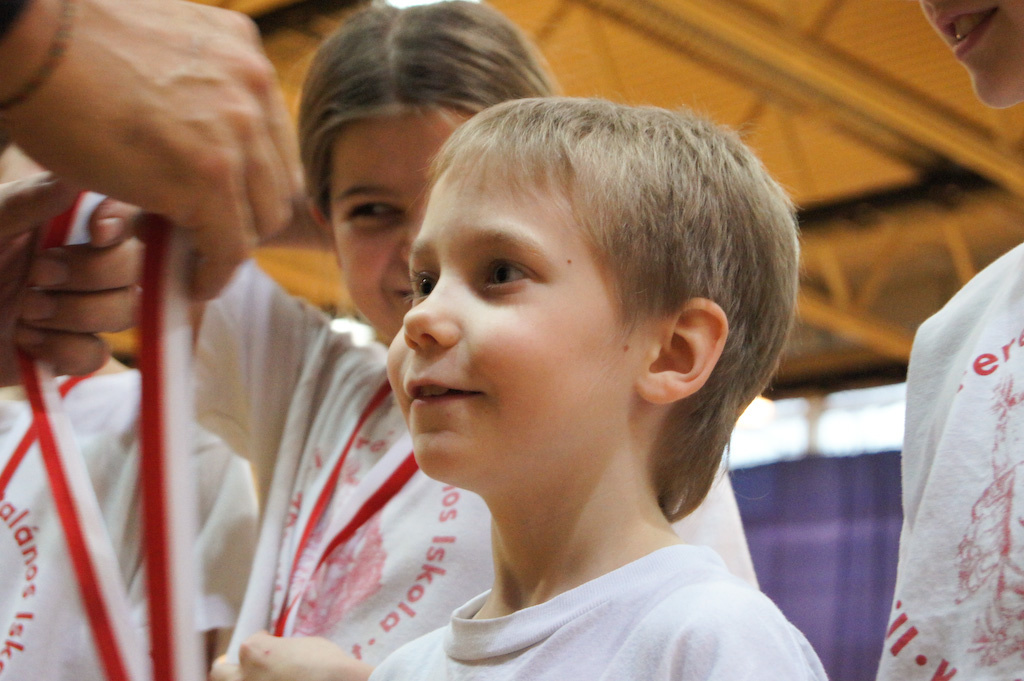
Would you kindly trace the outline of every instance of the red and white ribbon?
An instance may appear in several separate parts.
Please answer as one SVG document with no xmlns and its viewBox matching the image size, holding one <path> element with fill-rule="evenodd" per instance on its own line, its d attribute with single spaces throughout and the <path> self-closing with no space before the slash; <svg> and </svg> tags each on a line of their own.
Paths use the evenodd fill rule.
<svg viewBox="0 0 1024 681">
<path fill-rule="evenodd" d="M 57 512 L 68 544 L 69 555 L 101 663 L 109 681 L 143 681 L 147 676 L 148 660 L 133 628 L 129 602 L 116 555 L 104 522 L 86 466 L 77 445 L 50 369 L 19 351 L 22 380 L 33 412 L 33 429 L 40 445 L 41 454 Z M 83 205 L 95 206 L 98 201 L 80 198 L 75 207 L 52 221 L 41 246 L 48 247 L 64 243 Z"/>
<path fill-rule="evenodd" d="M 23 379 L 34 413 L 33 427 L 40 442 L 44 462 L 101 662 L 109 681 L 200 681 L 205 677 L 203 659 L 193 611 L 197 583 L 192 555 L 196 528 L 194 488 L 189 469 L 192 417 L 190 384 L 191 329 L 185 288 L 188 252 L 184 237 L 164 223 L 151 230 L 145 261 L 139 362 L 142 375 L 141 449 L 140 482 L 142 490 L 150 636 L 149 656 L 133 630 L 127 594 L 90 480 L 48 368 L 20 354 Z M 86 219 L 99 201 L 94 196 L 79 201 L 75 208 L 53 221 L 43 247 L 62 244 L 74 223 Z"/>
<path fill-rule="evenodd" d="M 296 549 L 281 611 L 275 620 L 273 633 L 278 636 L 293 635 L 299 603 L 316 573 L 334 550 L 345 543 L 395 496 L 418 470 L 412 451 L 411 435 L 404 433 L 365 476 L 351 496 L 333 510 L 328 521 L 327 533 L 332 539 L 318 548 L 313 569 L 303 576 L 299 576 L 299 566 L 308 548 L 312 533 L 320 523 L 338 486 L 338 479 L 353 445 L 363 426 L 391 392 L 390 385 L 386 383 L 371 399 L 357 423 L 338 459 L 316 497 L 316 502 L 309 515 L 302 524 L 303 530 Z"/>
<path fill-rule="evenodd" d="M 195 488 L 189 465 L 193 419 L 191 373 L 192 332 L 186 286 L 189 267 L 189 248 L 184 234 L 161 219 L 153 218 L 158 224 L 148 232 L 143 278 L 143 295 L 140 328 L 139 366 L 142 376 L 141 443 L 140 474 L 141 478 L 153 681 L 200 681 L 205 678 L 201 641 L 195 627 L 194 602 L 198 587 L 193 551 L 197 528 Z"/>
<path fill-rule="evenodd" d="M 33 417 L 24 435 L 3 468 L 0 472 L 0 499 L 4 498 L 8 486 L 31 448 L 37 441 L 37 432 Z M 59 388 L 59 393 L 62 398 L 66 397 L 70 390 L 90 376 L 79 376 L 70 378 L 62 383 Z"/>
<path fill-rule="evenodd" d="M 117 558 L 111 542 L 83 459 L 79 451 L 50 370 L 22 354 L 20 358 L 23 383 L 34 413 L 34 424 L 56 508 L 68 545 L 69 555 L 100 660 L 109 681 L 141 681 L 146 678 L 147 660 L 133 624 L 129 602 Z"/>
</svg>

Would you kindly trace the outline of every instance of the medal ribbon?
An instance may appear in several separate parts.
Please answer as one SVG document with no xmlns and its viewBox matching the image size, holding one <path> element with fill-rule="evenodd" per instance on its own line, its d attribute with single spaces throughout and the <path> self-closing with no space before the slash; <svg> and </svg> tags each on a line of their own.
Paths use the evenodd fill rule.
<svg viewBox="0 0 1024 681">
<path fill-rule="evenodd" d="M 18 357 L 24 387 L 33 412 L 33 422 L 29 432 L 38 438 L 42 457 L 58 517 L 64 532 L 73 569 L 102 666 L 109 681 L 142 681 L 146 667 L 144 653 L 134 639 L 130 607 L 117 560 L 83 460 L 48 367 L 36 362 L 19 350 Z M 60 245 L 66 240 L 76 214 L 85 202 L 83 194 L 72 209 L 52 220 L 42 243 L 43 248 Z"/>
<path fill-rule="evenodd" d="M 4 498 L 6 489 L 14 475 L 20 466 L 25 456 L 37 439 L 35 424 L 33 419 L 5 467 L 0 473 L 0 499 Z M 68 379 L 59 386 L 59 393 L 63 399 L 71 389 L 90 376 L 77 376 Z"/>
<path fill-rule="evenodd" d="M 331 540 L 304 584 L 291 595 L 292 586 L 297 580 L 297 575 L 301 559 L 307 549 L 311 535 L 321 520 L 336 489 L 340 473 L 354 443 L 366 422 L 391 392 L 390 385 L 385 382 L 372 397 L 357 422 L 316 501 L 299 541 L 286 589 L 281 611 L 274 626 L 274 634 L 278 636 L 286 635 L 289 621 L 308 584 L 308 579 L 312 577 L 333 550 L 350 539 L 358 529 L 379 511 L 395 496 L 418 469 L 411 451 L 377 490 L 370 495 L 336 536 Z"/>
<path fill-rule="evenodd" d="M 193 552 L 197 528 L 195 487 L 189 465 L 191 450 L 192 407 L 191 372 L 192 332 L 186 286 L 190 252 L 184 234 L 161 218 L 153 217 L 146 241 L 140 326 L 139 366 L 142 377 L 140 485 L 141 489 L 150 630 L 150 646 L 154 681 L 202 681 L 205 677 L 202 650 L 193 612 L 198 583 Z"/>
<path fill-rule="evenodd" d="M 139 360 L 142 376 L 140 483 L 143 509 L 143 550 L 146 560 L 152 666 L 147 663 L 146 649 L 135 640 L 127 594 L 110 540 L 98 541 L 107 534 L 91 484 L 48 369 L 19 353 L 24 384 L 35 416 L 31 429 L 39 439 L 44 463 L 68 545 L 77 582 L 104 671 L 110 681 L 141 681 L 149 668 L 155 681 L 199 681 L 204 678 L 201 650 L 192 609 L 196 585 L 191 557 L 195 534 L 195 501 L 188 467 L 191 392 L 188 386 L 191 331 L 184 285 L 188 250 L 183 238 L 165 222 L 154 217 L 155 228 L 150 230 L 144 268 Z M 83 203 L 81 198 L 75 208 L 53 221 L 42 247 L 47 248 L 64 243 L 73 215 Z"/>
</svg>

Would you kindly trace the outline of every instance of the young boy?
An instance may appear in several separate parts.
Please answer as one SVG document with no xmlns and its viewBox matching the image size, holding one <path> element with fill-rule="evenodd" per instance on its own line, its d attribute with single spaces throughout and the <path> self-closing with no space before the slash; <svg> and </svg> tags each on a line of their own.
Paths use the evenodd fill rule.
<svg viewBox="0 0 1024 681">
<path fill-rule="evenodd" d="M 349 334 L 331 330 L 327 317 L 289 296 L 255 267 L 245 265 L 221 298 L 208 304 L 197 342 L 197 411 L 202 422 L 252 460 L 263 499 L 260 543 L 235 638 L 238 657 L 216 666 L 210 681 L 321 679 L 365 681 L 373 667 L 401 645 L 446 623 L 454 609 L 489 586 L 493 581 L 489 512 L 481 498 L 413 471 L 412 445 L 400 409 L 388 387 L 383 345 L 357 346 Z M 451 132 L 469 116 L 506 100 L 553 95 L 553 86 L 538 52 L 519 28 L 487 4 L 451 1 L 404 8 L 374 3 L 353 14 L 319 49 L 304 83 L 299 119 L 301 147 L 310 190 L 354 306 L 385 343 L 399 333 L 410 298 L 408 250 L 422 223 L 428 187 L 427 167 Z M 716 548 L 732 572 L 757 584 L 728 478 L 720 480 L 698 509 L 675 528 L 686 541 Z M 361 513 L 373 500 L 385 500 L 373 513 Z"/>
<path fill-rule="evenodd" d="M 1024 476 L 1024 415 L 1019 411 L 1024 403 L 1024 246 L 1018 246 L 979 273 L 917 332 L 908 370 L 906 429 L 903 453 L 903 523 L 896 588 L 878 678 L 891 681 L 1024 680 Z M 995 0 L 981 4 L 959 0 L 920 0 L 926 17 L 968 71 L 979 99 L 992 107 L 1008 107 L 1024 100 L 1024 0 Z"/>
<path fill-rule="evenodd" d="M 797 279 L 797 232 L 790 202 L 738 137 L 694 116 L 593 100 L 533 99 L 499 105 L 472 118 L 447 142 L 434 166 L 435 183 L 411 257 L 413 305 L 389 351 L 388 375 L 412 434 L 417 463 L 431 477 L 479 493 L 492 513 L 493 588 L 454 612 L 450 625 L 404 646 L 378 667 L 371 679 L 744 679 L 825 679 L 824 671 L 806 640 L 764 595 L 730 574 L 711 550 L 681 544 L 670 524 L 697 507 L 712 483 L 737 415 L 769 380 L 793 316 Z"/>
</svg>

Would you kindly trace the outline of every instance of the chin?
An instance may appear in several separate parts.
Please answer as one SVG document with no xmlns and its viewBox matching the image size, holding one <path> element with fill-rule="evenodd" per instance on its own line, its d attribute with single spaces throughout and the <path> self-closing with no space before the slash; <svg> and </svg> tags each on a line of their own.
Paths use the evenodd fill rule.
<svg viewBox="0 0 1024 681">
<path fill-rule="evenodd" d="M 443 447 L 420 444 L 414 440 L 414 448 L 417 464 L 423 473 L 434 480 L 459 487 L 463 487 L 458 474 L 462 469 L 457 458 L 453 456 Z"/>
<path fill-rule="evenodd" d="M 1007 108 L 1024 102 L 1024 82 L 1005 83 L 1001 82 L 993 82 L 979 78 L 974 78 L 973 84 L 976 95 L 987 106 L 998 109 Z"/>
</svg>

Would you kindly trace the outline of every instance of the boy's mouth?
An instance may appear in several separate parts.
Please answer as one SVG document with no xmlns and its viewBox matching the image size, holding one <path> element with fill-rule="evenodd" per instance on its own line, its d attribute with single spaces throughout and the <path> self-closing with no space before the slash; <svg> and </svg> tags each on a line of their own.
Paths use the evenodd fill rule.
<svg viewBox="0 0 1024 681">
<path fill-rule="evenodd" d="M 965 40 L 969 35 L 973 31 L 982 23 L 992 16 L 997 11 L 996 7 L 989 10 L 962 15 L 953 20 L 951 24 L 947 27 L 947 31 L 953 38 L 954 42 L 958 44 Z"/>
<path fill-rule="evenodd" d="M 474 392 L 456 389 L 438 385 L 423 385 L 414 388 L 411 393 L 413 399 L 426 399 L 440 397 L 479 394 Z"/>
</svg>

